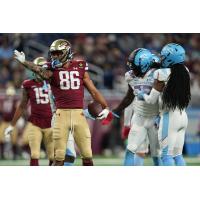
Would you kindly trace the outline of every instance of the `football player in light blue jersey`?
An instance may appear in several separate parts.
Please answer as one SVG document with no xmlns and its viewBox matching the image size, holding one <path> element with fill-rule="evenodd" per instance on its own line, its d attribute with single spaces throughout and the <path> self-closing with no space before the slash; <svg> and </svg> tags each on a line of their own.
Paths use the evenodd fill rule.
<svg viewBox="0 0 200 200">
<path fill-rule="evenodd" d="M 135 125 L 133 124 L 132 123 L 132 119 L 134 112 L 135 103 L 134 100 L 133 101 L 129 106 L 124 109 L 124 125 L 122 129 L 121 136 L 121 138 L 127 142 L 127 140 L 131 127 Z M 143 166 L 144 164 L 144 160 L 145 156 L 149 151 L 149 147 L 148 149 L 149 144 L 148 137 L 146 137 L 146 139 L 144 141 L 137 150 L 135 155 L 134 156 L 134 165 L 137 166 Z"/>
<path fill-rule="evenodd" d="M 161 64 L 163 68 L 157 70 L 154 74 L 154 86 L 149 95 L 143 93 L 143 91 L 139 92 L 140 99 L 144 99 L 145 102 L 153 104 L 159 100 L 160 108 L 160 114 L 161 118 L 159 126 L 159 138 L 161 143 L 162 153 L 162 159 L 163 165 L 167 166 L 171 166 L 175 165 L 180 166 L 185 166 L 185 161 L 182 155 L 185 133 L 187 127 L 188 121 L 187 115 L 185 111 L 188 105 L 191 98 L 190 89 L 190 79 L 189 72 L 187 68 L 184 64 L 185 58 L 185 50 L 180 44 L 171 43 L 166 45 L 162 48 L 161 55 Z"/>
<path fill-rule="evenodd" d="M 147 103 L 137 98 L 138 92 L 142 91 L 147 94 L 149 94 L 153 86 L 154 81 L 153 76 L 155 69 L 154 67 L 155 61 L 152 54 L 149 50 L 143 48 L 139 48 L 132 52 L 129 57 L 127 64 L 131 70 L 125 74 L 125 79 L 128 84 L 129 88 L 126 95 L 119 105 L 113 111 L 119 115 L 134 99 L 135 105 L 134 110 L 134 114 L 132 118 L 132 124 L 128 138 L 128 143 L 124 163 L 125 166 L 132 166 L 137 165 L 135 162 L 136 153 L 139 149 L 141 145 L 145 142 L 146 137 L 148 137 L 150 148 L 151 155 L 153 158 L 155 165 L 161 165 L 161 161 L 159 157 L 160 155 L 160 149 L 158 139 L 158 135 L 157 131 L 154 126 L 154 119 L 159 113 L 158 104 L 157 102 L 153 105 Z"/>
</svg>

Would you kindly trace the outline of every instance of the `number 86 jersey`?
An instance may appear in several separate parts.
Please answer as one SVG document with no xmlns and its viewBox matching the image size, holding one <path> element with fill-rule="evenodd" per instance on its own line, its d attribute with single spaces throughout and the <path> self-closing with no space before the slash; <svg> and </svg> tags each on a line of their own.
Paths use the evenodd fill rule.
<svg viewBox="0 0 200 200">
<path fill-rule="evenodd" d="M 55 99 L 56 108 L 59 109 L 82 109 L 83 107 L 84 90 L 84 86 L 83 82 L 85 71 L 89 69 L 88 68 L 85 61 L 79 60 L 72 60 L 64 65 L 63 67 L 51 69 L 51 66 L 50 69 L 53 73 L 53 75 L 50 80 L 50 83 L 53 95 L 54 95 Z"/>
</svg>

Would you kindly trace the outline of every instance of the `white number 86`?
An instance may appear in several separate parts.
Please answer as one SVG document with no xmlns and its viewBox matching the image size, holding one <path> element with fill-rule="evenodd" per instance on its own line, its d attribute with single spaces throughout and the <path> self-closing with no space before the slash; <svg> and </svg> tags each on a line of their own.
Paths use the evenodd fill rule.
<svg viewBox="0 0 200 200">
<path fill-rule="evenodd" d="M 79 72 L 77 71 L 61 71 L 59 72 L 60 84 L 60 88 L 64 90 L 72 89 L 75 90 L 80 88 L 80 79 L 78 78 L 79 76 Z"/>
</svg>

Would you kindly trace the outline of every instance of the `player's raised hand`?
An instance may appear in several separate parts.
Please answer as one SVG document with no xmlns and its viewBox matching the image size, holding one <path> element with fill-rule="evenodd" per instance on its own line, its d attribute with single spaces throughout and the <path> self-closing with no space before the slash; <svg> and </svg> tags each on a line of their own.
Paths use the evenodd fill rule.
<svg viewBox="0 0 200 200">
<path fill-rule="evenodd" d="M 11 133 L 12 134 L 14 127 L 11 125 L 10 125 L 5 129 L 4 133 L 6 141 L 9 141 L 10 137 Z"/>
<path fill-rule="evenodd" d="M 24 52 L 20 52 L 16 50 L 14 50 L 14 58 L 20 62 L 20 63 L 24 63 L 25 61 L 25 56 Z"/>
<path fill-rule="evenodd" d="M 107 109 L 103 109 L 99 114 L 97 118 L 98 119 L 102 119 L 107 118 L 108 115 L 110 111 Z"/>
</svg>

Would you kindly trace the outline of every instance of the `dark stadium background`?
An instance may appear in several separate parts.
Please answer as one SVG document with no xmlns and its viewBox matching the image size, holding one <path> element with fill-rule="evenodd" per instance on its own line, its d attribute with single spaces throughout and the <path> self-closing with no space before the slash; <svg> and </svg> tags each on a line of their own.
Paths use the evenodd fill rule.
<svg viewBox="0 0 200 200">
<path fill-rule="evenodd" d="M 32 60 L 36 57 L 41 56 L 48 57 L 48 52 L 50 44 L 55 40 L 60 38 L 64 38 L 70 41 L 76 58 L 83 57 L 88 62 L 91 76 L 97 87 L 101 90 L 108 101 L 110 106 L 114 107 L 125 94 L 127 87 L 124 81 L 124 73 L 127 71 L 126 62 L 127 57 L 133 49 L 141 47 L 147 48 L 156 52 L 160 52 L 162 46 L 167 43 L 174 42 L 181 44 L 185 48 L 187 57 L 186 64 L 191 73 L 191 88 L 192 98 L 190 106 L 188 109 L 189 122 L 184 150 L 189 165 L 200 165 L 200 135 L 200 46 L 200 34 L 189 34 L 185 33 L 179 34 L 126 34 L 104 33 L 106 34 L 89 34 L 45 33 L 28 33 L 24 34 L 16 33 L 11 33 L 7 34 L 0 34 L 0 105 L 4 101 L 6 88 L 13 86 L 17 90 L 16 98 L 19 99 L 21 82 L 32 74 L 26 70 L 12 59 L 14 49 L 25 52 L 27 59 Z M 123 120 L 116 120 L 110 126 L 106 127 L 102 127 L 99 122 L 89 121 L 92 133 L 92 145 L 95 156 L 97 165 L 121 165 L 125 147 L 125 142 L 121 140 L 120 135 Z M 0 165 L 28 165 L 28 161 L 23 156 L 21 146 L 21 139 L 25 123 L 22 122 L 20 132 L 18 139 L 18 150 L 17 161 L 12 161 L 12 156 L 9 152 L 6 160 L 0 160 Z M 86 92 L 85 99 L 85 106 L 91 98 Z M 145 163 L 150 165 L 149 160 Z M 10 150 L 9 145 L 6 149 Z M 98 159 L 105 159 L 98 161 Z"/>
</svg>

